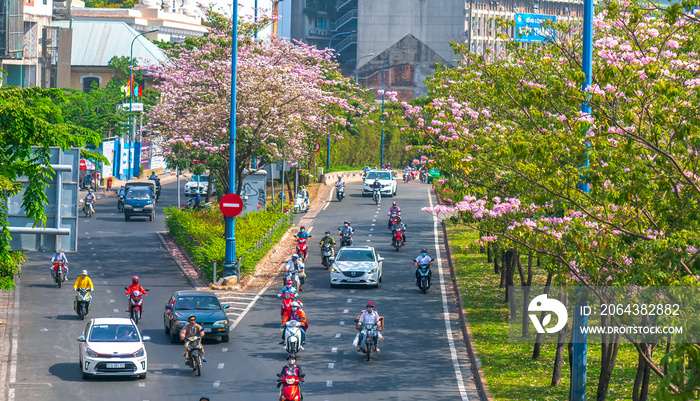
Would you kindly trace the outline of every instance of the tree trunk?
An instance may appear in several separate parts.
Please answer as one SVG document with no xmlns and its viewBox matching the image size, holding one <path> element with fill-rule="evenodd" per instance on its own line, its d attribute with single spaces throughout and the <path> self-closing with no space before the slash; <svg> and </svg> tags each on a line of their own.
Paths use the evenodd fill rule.
<svg viewBox="0 0 700 401">
<path fill-rule="evenodd" d="M 501 275 L 499 284 L 499 288 L 505 288 L 506 286 L 506 277 L 508 268 L 507 253 L 504 249 L 500 251 L 501 257 L 501 262 L 500 273 Z"/>
<path fill-rule="evenodd" d="M 492 248 L 490 244 L 487 247 L 486 252 L 487 250 L 487 263 L 492 263 L 493 260 L 492 255 Z"/>
<path fill-rule="evenodd" d="M 510 313 L 510 317 L 512 320 L 517 319 L 517 309 L 515 304 L 515 300 L 513 295 L 514 291 L 514 276 L 515 270 L 518 264 L 519 254 L 516 248 L 512 248 L 507 251 L 510 255 L 507 259 L 508 259 L 507 267 L 506 284 L 506 302 L 508 302 Z"/>
<path fill-rule="evenodd" d="M 602 339 L 601 354 L 601 369 L 597 391 L 596 401 L 601 401 L 605 400 L 615 363 L 619 345 L 620 333 L 613 335 L 604 334 Z M 601 316 L 601 326 L 605 327 L 608 319 L 606 315 Z"/>
<path fill-rule="evenodd" d="M 533 351 L 532 359 L 536 360 L 540 357 L 541 344 L 542 334 L 538 333 L 536 337 L 534 346 Z M 551 272 L 548 272 L 547 278 L 544 290 L 544 294 L 548 294 L 553 276 Z M 542 312 L 539 319 L 540 323 L 544 319 L 546 312 Z M 528 308 L 525 305 L 524 308 Z"/>
<path fill-rule="evenodd" d="M 522 267 L 520 263 L 520 258 L 518 258 L 518 266 L 520 274 L 522 287 L 523 287 L 523 300 L 522 323 L 522 330 L 521 335 L 525 338 L 529 336 L 529 318 L 527 308 L 529 305 L 529 298 L 530 288 L 532 280 L 532 276 L 533 258 L 532 252 L 530 252 L 528 256 L 528 275 L 526 281 L 523 276 L 523 271 Z"/>
<path fill-rule="evenodd" d="M 632 397 L 633 401 L 646 401 L 648 397 L 648 390 L 650 374 L 650 368 L 643 356 L 640 353 L 638 360 L 638 366 L 633 388 L 633 392 Z M 638 344 L 650 360 L 652 356 L 653 345 L 644 343 Z"/>
<path fill-rule="evenodd" d="M 493 258 L 494 270 L 494 274 L 500 274 L 500 260 L 498 256 L 499 254 L 499 249 L 496 245 L 493 249 Z"/>
<path fill-rule="evenodd" d="M 292 203 L 292 206 L 295 200 L 294 197 L 293 188 L 292 190 L 289 178 L 289 174 L 284 174 L 284 178 L 286 185 L 288 193 L 288 201 Z"/>
<path fill-rule="evenodd" d="M 561 380 L 561 376 L 563 364 L 563 356 L 564 348 L 567 344 L 565 342 L 569 328 L 568 322 L 564 327 L 558 334 L 558 341 L 555 354 L 555 358 L 552 377 L 551 386 L 554 387 L 559 385 Z M 569 362 L 571 363 L 570 359 L 571 357 L 571 350 L 569 350 Z"/>
</svg>

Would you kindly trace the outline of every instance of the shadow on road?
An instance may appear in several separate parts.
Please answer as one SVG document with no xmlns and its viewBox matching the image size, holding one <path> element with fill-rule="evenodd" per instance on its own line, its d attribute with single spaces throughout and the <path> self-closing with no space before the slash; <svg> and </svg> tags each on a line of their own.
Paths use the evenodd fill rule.
<svg viewBox="0 0 700 401">
<path fill-rule="evenodd" d="M 67 315 L 47 316 L 43 317 L 46 319 L 66 320 L 72 321 L 76 320 L 80 320 L 80 317 L 76 314 L 71 314 Z"/>
</svg>

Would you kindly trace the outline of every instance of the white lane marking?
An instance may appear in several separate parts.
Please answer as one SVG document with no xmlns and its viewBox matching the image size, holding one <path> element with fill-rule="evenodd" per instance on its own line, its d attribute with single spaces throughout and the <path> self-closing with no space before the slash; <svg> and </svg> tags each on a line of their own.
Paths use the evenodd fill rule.
<svg viewBox="0 0 700 401">
<path fill-rule="evenodd" d="M 213 383 L 213 387 L 218 388 L 220 384 L 220 381 L 218 380 Z"/>
<path fill-rule="evenodd" d="M 373 234 L 368 234 L 369 237 L 373 236 L 371 235 Z"/>
<path fill-rule="evenodd" d="M 327 381 L 327 387 L 333 387 L 333 381 Z"/>
<path fill-rule="evenodd" d="M 346 302 L 349 303 L 353 302 L 352 301 L 351 297 L 350 299 L 349 297 Z"/>
<path fill-rule="evenodd" d="M 370 228 L 370 231 L 373 231 L 374 229 L 375 228 Z"/>
<path fill-rule="evenodd" d="M 370 225 L 373 227 L 377 225 L 374 223 Z"/>
<path fill-rule="evenodd" d="M 328 369 L 333 369 L 334 367 L 334 363 L 328 363 Z"/>
<path fill-rule="evenodd" d="M 255 297 L 250 303 L 238 317 L 228 331 L 232 332 L 243 318 L 257 301 L 265 291 L 267 291 L 272 284 L 276 280 L 270 280 L 267 285 L 258 292 Z"/>
<path fill-rule="evenodd" d="M 89 241 L 88 244 L 92 245 L 91 244 L 93 243 Z M 92 247 L 91 249 L 93 249 Z"/>
<path fill-rule="evenodd" d="M 222 348 L 222 352 L 227 352 L 228 348 Z"/>
<path fill-rule="evenodd" d="M 344 309 L 343 312 L 345 314 L 347 314 L 349 311 L 349 309 Z"/>
<path fill-rule="evenodd" d="M 90 247 L 91 251 L 92 250 L 96 249 L 94 247 Z"/>
<path fill-rule="evenodd" d="M 138 385 L 140 387 L 145 387 L 146 385 L 146 383 L 144 382 L 139 382 Z M 148 400 L 143 400 L 146 401 Z"/>
<path fill-rule="evenodd" d="M 17 369 L 18 338 L 19 332 L 19 327 L 18 320 L 19 316 L 20 290 L 20 279 L 18 276 L 15 282 L 15 290 L 14 308 L 12 321 L 13 325 L 11 345 L 12 349 L 10 358 L 11 358 L 9 382 L 11 386 L 16 381 Z M 8 390 L 8 401 L 14 401 L 15 397 L 15 389 L 10 386 Z"/>
<path fill-rule="evenodd" d="M 112 290 L 108 289 L 107 288 L 106 293 L 111 293 L 111 291 Z"/>
<path fill-rule="evenodd" d="M 371 240 L 368 239 L 366 242 L 370 242 Z"/>
<path fill-rule="evenodd" d="M 350 291 L 351 294 L 355 293 L 356 290 L 353 289 L 351 290 Z"/>
<path fill-rule="evenodd" d="M 114 314 L 115 313 L 118 313 L 119 311 L 119 309 L 113 309 Z"/>
<path fill-rule="evenodd" d="M 223 369 L 224 367 L 224 363 L 219 363 L 217 367 L 217 369 Z"/>
<path fill-rule="evenodd" d="M 333 191 L 330 191 L 328 200 L 322 209 L 323 210 L 324 210 L 329 206 L 332 201 L 333 196 Z"/>
<path fill-rule="evenodd" d="M 341 333 L 336 333 L 335 336 L 335 338 L 340 338 L 341 337 Z"/>
<path fill-rule="evenodd" d="M 99 276 L 103 276 L 106 274 L 102 273 L 99 273 Z"/>
<path fill-rule="evenodd" d="M 101 266 L 97 266 L 98 270 L 99 269 L 103 268 Z"/>
<path fill-rule="evenodd" d="M 109 301 L 110 303 L 114 303 L 116 301 L 114 299 L 110 299 Z"/>
<path fill-rule="evenodd" d="M 174 369 L 179 369 L 179 364 L 173 364 L 172 367 Z"/>
<path fill-rule="evenodd" d="M 307 233 L 311 233 L 312 229 L 313 231 L 313 226 L 310 226 L 308 230 L 307 229 Z"/>
<path fill-rule="evenodd" d="M 97 256 L 97 254 L 96 253 L 92 253 L 92 256 Z"/>
<path fill-rule="evenodd" d="M 332 349 L 331 347 L 331 352 L 333 353 L 337 353 L 337 347 L 333 347 Z"/>
<path fill-rule="evenodd" d="M 463 381 L 463 378 L 455 345 L 454 337 L 452 332 L 447 299 L 446 289 L 441 258 L 438 231 L 438 220 L 437 216 L 433 216 L 433 223 L 434 245 L 439 275 L 445 326 L 451 356 L 459 390 L 463 401 L 468 401 L 468 398 Z M 432 194 L 428 191 L 428 195 L 431 209 L 433 206 Z"/>
<path fill-rule="evenodd" d="M 108 281 L 104 280 L 101 282 L 104 284 L 108 284 Z"/>
<path fill-rule="evenodd" d="M 86 237 L 88 234 L 89 236 L 89 232 L 85 232 Z M 88 237 L 88 239 L 89 239 L 89 238 Z"/>
<path fill-rule="evenodd" d="M 338 323 L 342 326 L 345 325 L 345 321 L 341 321 Z"/>
</svg>

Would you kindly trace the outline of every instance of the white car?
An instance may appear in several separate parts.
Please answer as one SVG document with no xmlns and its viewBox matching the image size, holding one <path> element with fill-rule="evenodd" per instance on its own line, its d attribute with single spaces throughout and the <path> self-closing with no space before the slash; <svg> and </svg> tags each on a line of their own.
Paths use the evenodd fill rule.
<svg viewBox="0 0 700 401">
<path fill-rule="evenodd" d="M 203 174 L 198 176 L 194 175 L 186 182 L 184 191 L 186 196 L 196 196 L 198 192 L 200 195 L 204 195 L 207 193 L 209 178 L 209 174 Z"/>
<path fill-rule="evenodd" d="M 79 357 L 83 378 L 86 379 L 92 376 L 105 375 L 123 375 L 136 376 L 143 379 L 147 374 L 147 354 L 144 343 L 150 341 L 150 337 L 141 335 L 137 327 L 130 318 L 93 318 L 87 325 L 83 334 L 77 337 L 79 344 Z"/>
<path fill-rule="evenodd" d="M 393 170 L 371 170 L 364 176 L 362 194 L 364 196 L 371 196 L 373 191 L 370 186 L 374 183 L 375 179 L 378 179 L 383 186 L 381 192 L 383 196 L 395 196 L 397 192 L 397 182 Z"/>
<path fill-rule="evenodd" d="M 378 288 L 381 281 L 383 273 L 382 266 L 383 259 L 376 253 L 374 247 L 364 246 L 347 246 L 341 248 L 335 256 L 330 258 L 332 262 L 330 269 L 330 286 L 335 287 L 342 284 L 357 285 L 366 285 L 373 286 Z"/>
</svg>

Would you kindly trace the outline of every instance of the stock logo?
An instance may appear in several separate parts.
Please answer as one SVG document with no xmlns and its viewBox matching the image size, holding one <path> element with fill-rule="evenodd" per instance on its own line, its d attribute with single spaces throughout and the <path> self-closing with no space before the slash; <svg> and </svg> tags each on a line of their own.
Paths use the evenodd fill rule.
<svg viewBox="0 0 700 401">
<path fill-rule="evenodd" d="M 538 318 L 538 314 L 530 313 L 529 316 L 537 332 L 541 334 L 548 333 L 555 333 L 561 330 L 566 324 L 568 316 L 565 305 L 556 299 L 548 299 L 547 294 L 543 294 L 536 297 L 529 303 L 528 310 L 529 312 L 552 312 L 556 314 L 557 318 L 557 322 L 555 326 L 551 328 L 544 328 L 550 323 L 553 315 L 549 313 L 546 315 L 541 324 Z"/>
</svg>

